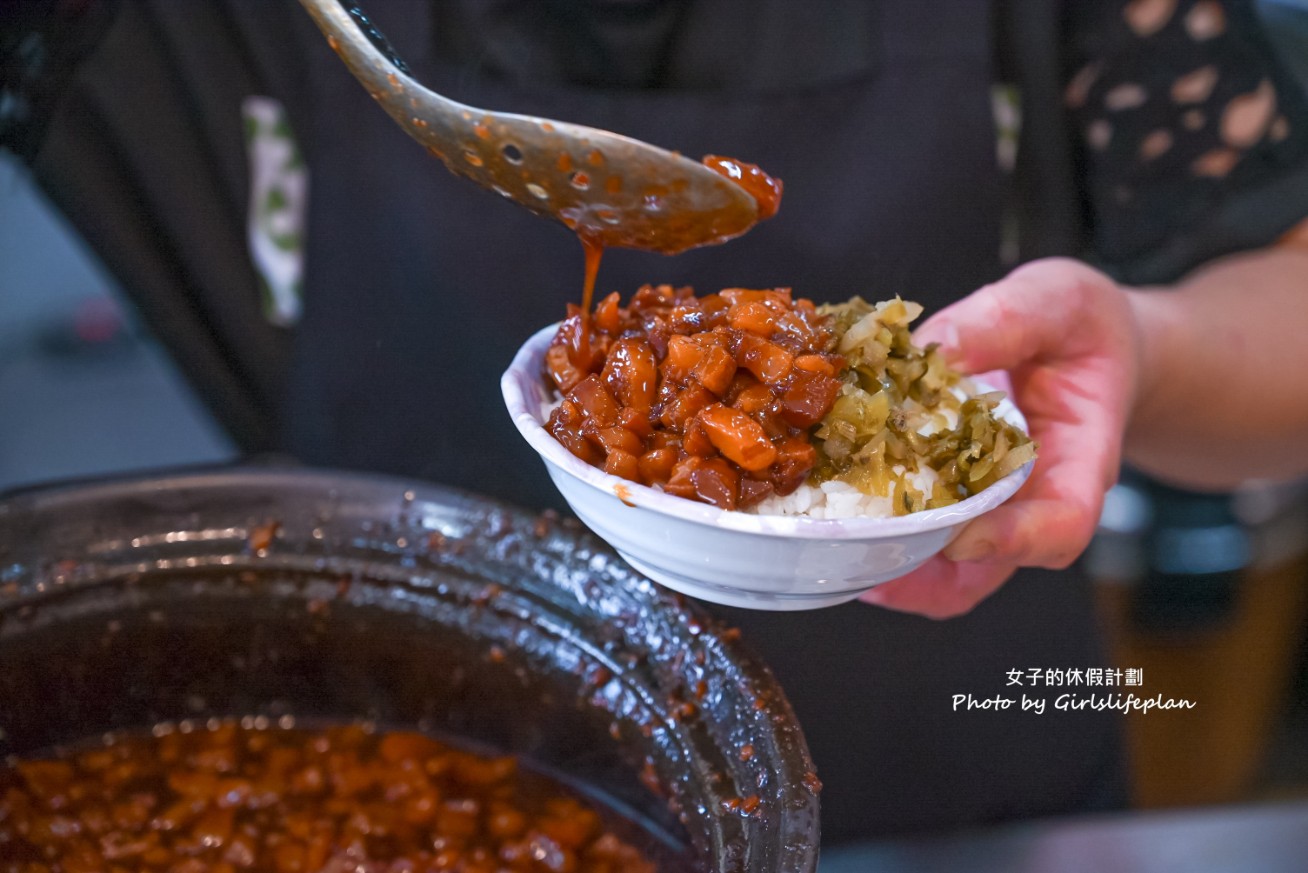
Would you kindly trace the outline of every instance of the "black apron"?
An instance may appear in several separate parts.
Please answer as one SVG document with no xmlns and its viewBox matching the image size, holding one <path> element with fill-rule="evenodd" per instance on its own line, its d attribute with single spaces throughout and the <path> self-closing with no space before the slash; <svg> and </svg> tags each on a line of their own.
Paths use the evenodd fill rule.
<svg viewBox="0 0 1308 873">
<path fill-rule="evenodd" d="M 311 56 L 315 128 L 299 134 L 309 144 L 312 173 L 304 322 L 297 328 L 284 445 L 309 462 L 419 476 L 531 506 L 560 505 L 541 463 L 509 424 L 497 383 L 518 345 L 580 298 L 581 248 L 567 231 L 450 175 L 383 115 L 325 47 Z M 420 80 L 471 104 L 550 116 L 612 129 L 696 156 L 712 152 L 754 161 L 787 183 L 781 215 L 736 242 L 671 258 L 621 250 L 606 254 L 598 290 L 629 293 L 644 282 L 688 283 L 704 293 L 728 286 L 787 287 L 819 301 L 901 294 L 935 309 L 1002 274 L 997 260 L 1002 193 L 991 117 L 992 50 L 988 3 L 914 0 L 881 5 L 878 62 L 865 76 L 792 93 L 630 92 L 507 87 L 469 78 L 433 59 L 422 34 L 391 34 Z M 721 609 L 776 671 L 803 723 L 822 781 L 825 842 L 1110 806 L 1122 801 L 1118 726 L 1111 714 L 952 712 L 953 694 L 1011 694 L 1010 669 L 1103 667 L 1088 584 L 1077 574 L 1026 573 L 966 617 L 940 623 L 855 604 L 805 613 L 771 614 Z"/>
</svg>

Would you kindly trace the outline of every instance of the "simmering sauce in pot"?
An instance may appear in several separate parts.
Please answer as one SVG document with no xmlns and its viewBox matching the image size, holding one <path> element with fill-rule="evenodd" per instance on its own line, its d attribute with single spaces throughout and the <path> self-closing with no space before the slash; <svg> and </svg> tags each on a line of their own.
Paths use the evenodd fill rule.
<svg viewBox="0 0 1308 873">
<path fill-rule="evenodd" d="M 375 733 L 356 725 L 313 730 L 245 727 L 239 721 L 221 720 L 186 731 L 165 725 L 150 733 L 112 735 L 108 742 L 39 760 L 20 760 L 0 769 L 0 870 L 18 873 L 164 871 L 175 873 L 236 873 L 242 869 L 283 873 L 370 873 L 398 871 L 654 873 L 655 865 L 611 830 L 597 811 L 555 782 L 520 768 L 513 757 L 482 757 L 410 731 Z"/>
</svg>

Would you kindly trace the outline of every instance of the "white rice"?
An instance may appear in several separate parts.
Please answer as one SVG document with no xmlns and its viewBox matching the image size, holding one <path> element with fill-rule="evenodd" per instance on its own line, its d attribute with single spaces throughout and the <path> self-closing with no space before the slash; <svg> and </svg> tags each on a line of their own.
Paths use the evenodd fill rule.
<svg viewBox="0 0 1308 873">
<path fill-rule="evenodd" d="M 894 515 L 892 499 L 864 493 L 848 483 L 834 480 L 815 486 L 806 482 L 788 496 L 772 495 L 744 512 L 768 516 L 805 516 L 813 518 L 890 517 Z M 924 465 L 918 472 L 907 477 L 907 484 L 928 495 L 938 478 L 936 471 Z M 903 474 L 903 468 L 896 466 L 895 473 Z"/>
</svg>

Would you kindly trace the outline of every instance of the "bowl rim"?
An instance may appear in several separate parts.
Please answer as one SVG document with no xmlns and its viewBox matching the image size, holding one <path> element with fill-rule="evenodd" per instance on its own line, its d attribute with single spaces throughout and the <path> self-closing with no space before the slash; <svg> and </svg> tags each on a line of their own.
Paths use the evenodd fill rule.
<svg viewBox="0 0 1308 873">
<path fill-rule="evenodd" d="M 796 516 L 771 516 L 725 510 L 683 498 L 609 474 L 582 461 L 565 448 L 543 426 L 539 417 L 539 402 L 533 404 L 531 386 L 535 386 L 539 397 L 546 388 L 538 364 L 559 326 L 559 322 L 538 330 L 520 347 L 501 379 L 501 390 L 509 413 L 521 435 L 551 466 L 600 491 L 612 494 L 625 504 L 695 524 L 752 535 L 807 540 L 877 540 L 928 532 L 953 527 L 974 519 L 1006 502 L 1028 479 L 1035 461 L 1029 462 L 980 493 L 952 505 L 891 518 L 860 517 L 825 519 Z M 1006 395 L 995 411 L 1003 418 L 1029 433 L 1025 417 Z"/>
</svg>

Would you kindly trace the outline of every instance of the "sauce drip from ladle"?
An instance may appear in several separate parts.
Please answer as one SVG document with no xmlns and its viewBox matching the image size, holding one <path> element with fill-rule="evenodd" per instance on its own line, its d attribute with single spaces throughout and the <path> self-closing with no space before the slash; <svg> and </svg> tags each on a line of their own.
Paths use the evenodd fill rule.
<svg viewBox="0 0 1308 873">
<path fill-rule="evenodd" d="M 584 249 L 585 265 L 581 317 L 581 330 L 575 350 L 577 357 L 573 365 L 579 365 L 590 358 L 589 338 L 589 320 L 593 305 L 594 288 L 603 252 L 603 245 L 593 236 L 584 232 L 577 233 Z"/>
<path fill-rule="evenodd" d="M 716 155 L 707 155 L 702 160 L 703 165 L 729 179 L 744 189 L 756 201 L 758 221 L 769 219 L 777 213 L 783 189 L 783 181 L 769 175 L 756 165 Z M 585 261 L 580 330 L 572 349 L 573 365 L 585 367 L 590 358 L 589 321 L 593 306 L 594 289 L 604 248 L 604 240 L 584 227 L 576 230 L 583 247 Z M 629 247 L 661 249 L 667 241 L 663 239 L 623 240 Z M 711 241 L 717 243 L 724 242 L 728 237 Z"/>
</svg>

